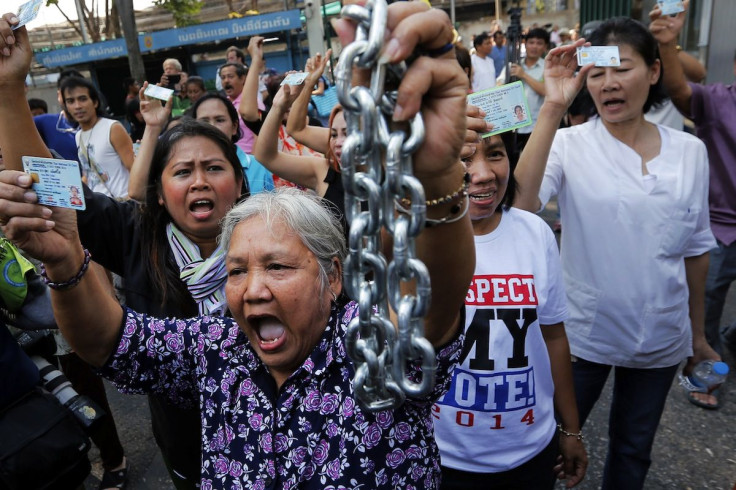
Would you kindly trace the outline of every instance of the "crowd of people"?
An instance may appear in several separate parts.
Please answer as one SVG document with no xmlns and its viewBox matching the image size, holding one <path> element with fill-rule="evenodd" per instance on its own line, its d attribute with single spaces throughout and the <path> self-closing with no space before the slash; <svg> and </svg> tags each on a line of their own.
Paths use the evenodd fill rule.
<svg viewBox="0 0 736 490">
<path fill-rule="evenodd" d="M 0 19 L 0 138 L 4 169 L 0 174 L 0 226 L 7 239 L 43 265 L 65 371 L 111 415 L 92 439 L 101 451 L 105 471 L 100 488 L 126 488 L 128 464 L 99 376 L 109 379 L 121 392 L 148 395 L 153 433 L 175 488 L 443 488 L 552 489 L 559 478 L 569 489 L 584 480 L 589 458 L 606 459 L 601 488 L 643 489 L 658 425 L 671 384 L 680 369 L 687 375 L 700 360 L 719 360 L 723 345 L 736 346 L 736 328 L 718 332 L 725 295 L 736 274 L 731 255 L 736 236 L 736 153 L 735 86 L 697 84 L 705 73 L 676 47 L 687 12 L 665 17 L 655 5 L 649 26 L 624 17 L 603 20 L 584 39 L 537 27 L 526 32 L 524 55 L 518 63 L 508 63 L 503 30 L 475 36 L 472 54 L 460 46 L 447 16 L 421 2 L 390 4 L 385 62 L 400 62 L 416 54 L 399 84 L 393 122 L 402 125 L 421 110 L 427 137 L 413 156 L 414 174 L 425 187 L 427 228 L 417 237 L 416 250 L 431 276 L 432 298 L 423 333 L 437 353 L 436 383 L 426 396 L 408 396 L 401 407 L 371 412 L 359 403 L 352 380 L 357 369 L 345 343 L 349 323 L 363 314 L 346 290 L 343 275 L 350 234 L 341 164 L 349 129 L 343 107 L 335 105 L 324 128 L 313 116 L 310 100 L 324 92 L 330 52 L 309 59 L 303 85 L 280 85 L 283 75 L 264 78 L 263 37 L 251 36 L 246 53 L 233 46 L 218 73 L 221 89 L 208 92 L 203 78 L 186 75 L 177 59 L 165 60 L 159 84 L 175 90 L 167 102 L 145 95 L 150 82 L 125 81 L 128 128 L 104 114 L 104 101 L 95 85 L 71 69 L 61 73 L 58 88 L 60 114 L 40 114 L 23 96 L 32 53 L 25 28 L 10 30 L 19 20 L 9 13 Z M 21 163 L 24 156 L 78 160 L 86 209 L 78 211 L 40 204 Z M 467 104 L 467 94 L 506 82 L 506 71 L 524 84 L 532 124 L 521 131 L 496 134 L 480 108 Z M 583 428 L 612 371 L 614 376 L 607 454 L 587 454 Z M 576 49 L 585 45 L 618 47 L 620 67 L 578 66 Z M 667 106 L 695 122 L 696 135 L 652 121 Z M 552 229 L 535 214 L 556 197 L 563 225 L 560 249 Z M 355 23 L 342 18 L 333 24 L 343 47 L 354 41 Z M 718 392 L 687 394 L 695 405 L 718 408 Z M 394 213 L 409 213 L 411 202 L 396 200 Z M 403 367 L 417 377 L 422 365 Z M 380 245 L 390 254 L 389 236 Z"/>
</svg>

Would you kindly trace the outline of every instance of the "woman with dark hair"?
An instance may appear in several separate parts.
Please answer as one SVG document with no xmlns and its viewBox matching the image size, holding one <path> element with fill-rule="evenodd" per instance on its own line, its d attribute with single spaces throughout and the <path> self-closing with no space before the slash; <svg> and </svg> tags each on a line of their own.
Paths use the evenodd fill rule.
<svg viewBox="0 0 736 490">
<path fill-rule="evenodd" d="M 203 78 L 199 76 L 189 76 L 186 82 L 187 97 L 190 101 L 191 104 L 195 104 L 199 99 L 207 93 L 207 92 Z"/>
<path fill-rule="evenodd" d="M 191 115 L 194 119 L 209 123 L 221 130 L 226 136 L 230 136 L 234 145 L 242 136 L 239 124 L 239 114 L 231 102 L 225 97 L 217 93 L 209 93 L 198 99 L 191 109 Z M 251 194 L 274 189 L 273 177 L 270 171 L 263 166 L 254 156 L 246 153 L 240 147 L 236 146 L 237 154 L 246 175 Z"/>
<path fill-rule="evenodd" d="M 223 315 L 226 311 L 223 293 L 225 275 L 222 249 L 217 244 L 221 219 L 245 191 L 242 169 L 231 141 L 210 125 L 185 119 L 179 125 L 163 134 L 154 151 L 143 204 L 126 203 L 121 204 L 85 190 L 87 210 L 78 214 L 78 227 L 81 240 L 99 263 L 124 278 L 125 304 L 152 315 L 186 317 L 201 314 Z M 201 455 L 200 440 L 200 422 L 196 399 L 176 406 L 161 395 L 149 395 L 153 431 L 172 479 L 177 488 L 193 488 L 198 481 Z M 204 282 L 200 279 L 206 271 L 210 277 Z"/>
<path fill-rule="evenodd" d="M 661 83 L 661 65 L 655 40 L 643 25 L 629 18 L 613 18 L 602 23 L 588 40 L 594 45 L 619 47 L 620 67 L 583 66 L 576 77 L 575 50 L 584 40 L 552 50 L 547 57 L 544 76 L 547 94 L 538 123 L 514 173 L 521 187 L 515 205 L 538 212 L 552 196 L 557 195 L 564 225 L 561 252 L 570 316 L 565 324 L 574 360 L 573 373 L 580 420 L 583 424 L 598 398 L 612 369 L 615 373 L 609 425 L 609 451 L 603 475 L 603 488 L 642 489 L 651 460 L 651 449 L 670 386 L 681 361 L 687 359 L 686 372 L 703 359 L 719 359 L 704 337 L 704 289 L 710 249 L 716 244 L 709 226 L 708 197 L 708 160 L 704 144 L 693 136 L 645 121 L 644 114 L 665 97 Z M 561 118 L 585 82 L 600 117 L 586 123 L 557 131 Z"/>
<path fill-rule="evenodd" d="M 564 285 L 555 236 L 544 221 L 532 214 L 512 207 L 516 186 L 509 157 L 513 142 L 506 144 L 501 135 L 494 135 L 465 146 L 463 162 L 469 175 L 469 214 L 475 235 L 476 267 L 465 302 L 465 338 L 460 361 L 456 364 L 449 391 L 433 408 L 435 434 L 442 458 L 442 489 L 497 488 L 553 489 L 556 478 L 553 469 L 558 456 L 562 454 L 562 465 L 557 476 L 567 479 L 568 487 L 576 486 L 586 474 L 587 458 L 581 438 L 568 436 L 580 431 L 571 371 L 570 353 L 563 322 L 567 316 Z M 558 432 L 556 416 L 562 428 Z M 469 384 L 476 387 L 471 395 Z"/>
</svg>

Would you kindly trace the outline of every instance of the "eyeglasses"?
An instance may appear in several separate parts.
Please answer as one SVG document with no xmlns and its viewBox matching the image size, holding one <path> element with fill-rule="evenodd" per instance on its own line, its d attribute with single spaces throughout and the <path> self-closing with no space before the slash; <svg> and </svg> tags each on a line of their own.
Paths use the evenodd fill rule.
<svg viewBox="0 0 736 490">
<path fill-rule="evenodd" d="M 65 133 L 75 133 L 78 129 L 79 128 L 69 127 L 61 127 L 62 121 L 64 117 L 64 113 L 60 111 L 57 121 L 56 125 L 56 129 L 58 132 Z"/>
</svg>

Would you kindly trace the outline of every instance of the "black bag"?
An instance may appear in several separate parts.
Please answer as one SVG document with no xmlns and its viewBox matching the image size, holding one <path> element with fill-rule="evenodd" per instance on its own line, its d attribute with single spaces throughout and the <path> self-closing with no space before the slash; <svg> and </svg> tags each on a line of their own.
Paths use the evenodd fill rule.
<svg viewBox="0 0 736 490">
<path fill-rule="evenodd" d="M 31 391 L 0 412 L 0 489 L 33 489 L 74 488 L 82 483 L 91 470 L 87 454 L 90 448 L 89 439 L 70 411 L 63 406 L 53 395 L 38 388 Z"/>
</svg>

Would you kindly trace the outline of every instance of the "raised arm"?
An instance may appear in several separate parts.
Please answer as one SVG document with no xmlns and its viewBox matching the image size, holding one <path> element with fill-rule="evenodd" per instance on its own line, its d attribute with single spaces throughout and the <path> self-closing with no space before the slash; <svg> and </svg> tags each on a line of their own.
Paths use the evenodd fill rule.
<svg viewBox="0 0 736 490">
<path fill-rule="evenodd" d="M 0 173 L 0 225 L 5 235 L 26 252 L 44 263 L 49 279 L 54 282 L 63 283 L 76 278 L 82 269 L 85 258 L 77 231 L 75 211 L 61 208 L 49 208 L 38 204 L 35 192 L 31 191 L 31 177 L 22 172 L 10 170 Z M 17 169 L 22 167 L 21 156 L 26 155 L 45 157 L 51 156 L 36 130 L 24 95 L 24 78 L 30 63 L 31 51 L 25 27 L 12 32 L 9 26 L 18 22 L 13 14 L 6 14 L 0 21 L 0 99 L 4 109 L 0 113 L 0 140 L 4 153 L 4 159 L 8 168 Z M 80 356 L 94 365 L 102 365 L 113 351 L 122 320 L 122 309 L 115 299 L 109 295 L 94 273 L 87 271 L 76 286 L 63 291 L 53 290 L 51 296 L 56 320 L 63 334 Z M 12 36 L 11 43 L 6 42 Z"/>
<path fill-rule="evenodd" d="M 251 57 L 251 64 L 248 71 L 243 89 L 243 94 L 239 108 L 239 112 L 242 118 L 246 121 L 256 121 L 260 119 L 260 113 L 258 107 L 258 97 L 259 74 L 264 70 L 263 47 L 264 38 L 261 36 L 251 36 L 247 49 Z"/>
<path fill-rule="evenodd" d="M 514 172 L 518 185 L 514 206 L 532 212 L 538 212 L 541 206 L 539 193 L 553 140 L 562 118 L 582 86 L 588 71 L 592 68 L 592 64 L 584 66 L 576 76 L 575 71 L 577 64 L 575 53 L 577 47 L 585 43 L 583 38 L 573 44 L 556 48 L 550 51 L 545 61 L 544 76 L 547 95 L 541 108 L 537 122 L 528 142 L 524 149 Z"/>
<path fill-rule="evenodd" d="M 275 175 L 287 180 L 315 191 L 318 195 L 323 196 L 326 190 L 326 185 L 323 181 L 328 171 L 328 164 L 326 158 L 318 157 L 293 155 L 278 151 L 278 136 L 280 124 L 290 107 L 300 88 L 284 85 L 274 98 L 273 104 L 264 122 L 254 149 L 254 157 Z"/>
<path fill-rule="evenodd" d="M 169 119 L 173 105 L 173 95 L 164 106 L 159 99 L 147 97 L 144 92 L 149 82 L 145 82 L 139 93 L 140 103 L 140 109 L 146 125 L 139 149 L 130 172 L 129 186 L 128 191 L 129 198 L 140 202 L 144 201 L 153 154 L 160 135 Z"/>
<path fill-rule="evenodd" d="M 328 50 L 324 57 L 319 53 L 308 60 L 305 69 L 309 74 L 305 80 L 304 87 L 292 105 L 287 122 L 287 133 L 297 141 L 320 153 L 327 154 L 329 147 L 329 128 L 311 126 L 307 124 L 309 106 L 312 94 L 311 88 L 316 84 L 322 75 L 331 55 L 331 50 Z"/>
<path fill-rule="evenodd" d="M 685 20 L 689 1 L 684 2 L 685 10 L 674 16 L 661 16 L 661 9 L 656 5 L 650 13 L 650 31 L 658 42 L 662 66 L 663 83 L 671 99 L 679 111 L 686 117 L 690 117 L 692 90 L 688 84 L 683 67 L 678 57 L 677 42 Z"/>
<path fill-rule="evenodd" d="M 51 289 L 52 304 L 56 321 L 62 333 L 76 352 L 85 360 L 95 366 L 103 365 L 115 348 L 122 321 L 122 308 L 91 269 L 87 270 L 82 264 L 88 264 L 78 236 L 75 211 L 62 208 L 51 208 L 37 204 L 37 195 L 30 189 L 32 181 L 29 175 L 16 171 L 0 172 L 0 223 L 7 222 L 2 228 L 5 235 L 28 254 L 43 262 L 49 280 L 58 283 L 74 282 L 81 273 L 81 279 L 76 285 L 64 290 Z"/>
<path fill-rule="evenodd" d="M 10 26 L 16 24 L 18 20 L 15 14 L 5 14 L 0 21 L 0 87 L 0 142 L 6 169 L 22 170 L 21 156 L 52 157 L 36 128 L 25 95 L 25 78 L 30 69 L 32 50 L 25 26 L 13 31 Z M 12 41 L 9 45 L 6 40 Z"/>
<path fill-rule="evenodd" d="M 465 172 L 459 158 L 465 135 L 467 77 L 456 61 L 454 51 L 450 50 L 436 57 L 420 56 L 410 65 L 401 82 L 393 119 L 397 121 L 406 121 L 421 109 L 428 136 L 413 157 L 415 175 L 423 183 L 427 200 L 454 194 L 464 180 Z M 425 321 L 425 336 L 435 346 L 443 345 L 457 334 L 461 310 L 474 268 L 474 244 L 469 217 L 465 216 L 424 230 L 417 239 L 416 246 L 417 255 L 424 261 L 430 273 L 432 288 L 432 303 Z M 453 38 L 452 25 L 447 15 L 442 10 L 430 9 L 422 2 L 398 2 L 389 7 L 388 25 L 393 27 L 385 42 L 387 47 L 384 56 L 390 63 L 404 60 L 417 48 L 428 51 L 445 47 Z M 427 218 L 440 219 L 453 216 L 453 207 L 459 204 L 467 207 L 466 197 L 458 196 L 443 204 L 428 206 Z M 344 19 L 334 24 L 343 46 L 353 38 L 354 29 L 352 24 Z"/>
</svg>

